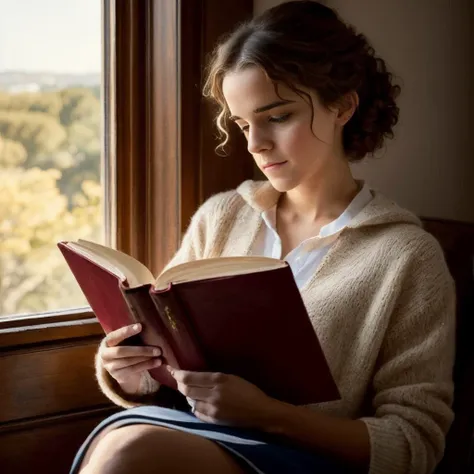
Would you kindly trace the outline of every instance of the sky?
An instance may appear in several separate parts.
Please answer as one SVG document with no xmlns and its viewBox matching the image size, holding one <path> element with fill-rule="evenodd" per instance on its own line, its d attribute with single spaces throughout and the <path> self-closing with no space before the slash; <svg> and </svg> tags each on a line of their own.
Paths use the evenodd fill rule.
<svg viewBox="0 0 474 474">
<path fill-rule="evenodd" d="M 7 70 L 18 70 L 32 72 L 76 73 L 100 73 L 102 49 L 101 42 L 101 0 L 0 0 L 0 72 Z"/>
</svg>

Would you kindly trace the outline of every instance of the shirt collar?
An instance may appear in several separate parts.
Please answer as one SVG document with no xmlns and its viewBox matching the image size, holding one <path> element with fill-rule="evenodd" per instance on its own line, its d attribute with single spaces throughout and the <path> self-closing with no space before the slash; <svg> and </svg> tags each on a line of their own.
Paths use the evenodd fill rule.
<svg viewBox="0 0 474 474">
<path fill-rule="evenodd" d="M 357 181 L 362 185 L 361 189 L 341 215 L 336 219 L 320 229 L 319 237 L 327 237 L 335 234 L 339 232 L 350 223 L 355 216 L 372 200 L 373 196 L 371 191 L 368 185 L 362 181 Z M 262 212 L 262 217 L 267 227 L 276 233 L 276 211 L 277 205 L 275 204 L 269 209 Z"/>
<path fill-rule="evenodd" d="M 321 237 L 325 237 L 337 233 L 347 226 L 358 213 L 371 201 L 373 197 L 369 187 L 366 183 L 363 183 L 360 191 L 354 198 L 346 209 L 338 218 L 321 228 L 319 235 Z"/>
</svg>

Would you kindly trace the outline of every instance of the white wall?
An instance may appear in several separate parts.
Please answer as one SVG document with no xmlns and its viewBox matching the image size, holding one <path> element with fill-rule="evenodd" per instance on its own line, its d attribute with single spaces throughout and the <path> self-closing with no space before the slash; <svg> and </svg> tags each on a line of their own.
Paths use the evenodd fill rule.
<svg viewBox="0 0 474 474">
<path fill-rule="evenodd" d="M 378 154 L 379 158 L 371 158 L 353 167 L 355 176 L 366 180 L 375 188 L 422 216 L 447 218 L 474 222 L 474 36 L 473 32 L 474 2 L 466 0 L 326 0 L 326 4 L 336 9 L 345 20 L 353 24 L 370 39 L 379 55 L 383 57 L 402 83 L 402 94 L 399 101 L 401 111 L 399 124 L 395 130 L 396 138 L 388 142 L 385 150 Z M 253 11 L 257 14 L 283 0 L 255 0 Z"/>
</svg>

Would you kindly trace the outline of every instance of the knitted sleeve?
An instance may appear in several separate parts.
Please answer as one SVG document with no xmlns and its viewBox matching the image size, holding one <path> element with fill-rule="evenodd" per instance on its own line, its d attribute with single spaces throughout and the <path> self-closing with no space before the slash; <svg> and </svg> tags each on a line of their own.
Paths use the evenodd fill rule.
<svg viewBox="0 0 474 474">
<path fill-rule="evenodd" d="M 235 190 L 224 193 L 216 194 L 203 203 L 193 216 L 183 238 L 179 249 L 165 268 L 166 269 L 181 263 L 198 259 L 205 258 L 215 239 L 215 233 L 222 231 L 223 219 L 229 198 L 235 197 Z M 114 380 L 103 366 L 100 356 L 100 351 L 105 343 L 104 337 L 95 358 L 95 372 L 99 387 L 106 397 L 116 404 L 124 408 L 130 408 L 136 406 L 153 403 L 153 394 L 159 390 L 159 383 L 153 379 L 146 371 L 138 395 L 131 396 L 122 391 L 118 383 Z"/>
<path fill-rule="evenodd" d="M 402 289 L 388 328 L 373 381 L 375 395 L 373 399 L 374 417 L 362 418 L 369 431 L 371 446 L 370 474 L 431 474 L 443 455 L 446 434 L 453 419 L 451 407 L 453 395 L 452 373 L 455 351 L 455 293 L 453 281 L 445 263 L 441 248 L 431 235 L 424 233 L 416 244 L 406 267 Z"/>
</svg>

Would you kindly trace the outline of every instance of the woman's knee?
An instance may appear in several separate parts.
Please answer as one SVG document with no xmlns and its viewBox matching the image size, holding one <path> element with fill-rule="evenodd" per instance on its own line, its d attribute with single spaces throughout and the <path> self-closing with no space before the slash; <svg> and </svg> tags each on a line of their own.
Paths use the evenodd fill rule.
<svg viewBox="0 0 474 474">
<path fill-rule="evenodd" d="M 97 443 L 89 454 L 88 464 L 85 469 L 90 469 L 94 473 L 106 474 L 111 473 L 118 474 L 132 472 L 139 473 L 144 472 L 142 464 L 151 462 L 153 456 L 153 462 L 163 458 L 163 442 L 172 430 L 164 428 L 145 425 L 132 425 L 114 429 L 105 434 Z"/>
<path fill-rule="evenodd" d="M 190 472 L 211 474 L 216 473 L 242 474 L 242 469 L 233 457 L 212 441 L 190 434 L 167 428 L 147 425 L 134 425 L 126 427 L 118 428 L 106 434 L 96 445 L 82 474 L 145 474 Z"/>
</svg>

